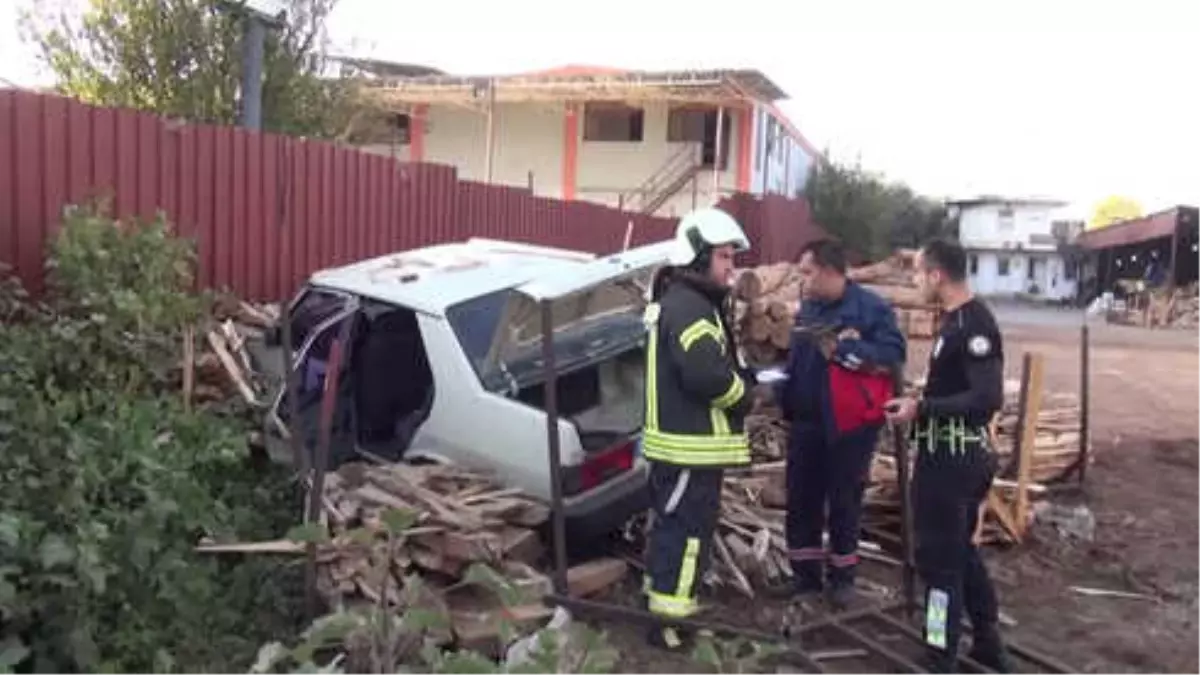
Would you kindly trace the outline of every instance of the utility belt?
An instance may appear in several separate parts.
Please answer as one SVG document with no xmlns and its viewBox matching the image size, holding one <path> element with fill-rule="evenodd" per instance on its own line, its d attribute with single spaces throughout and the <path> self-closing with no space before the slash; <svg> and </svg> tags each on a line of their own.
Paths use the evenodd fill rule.
<svg viewBox="0 0 1200 675">
<path fill-rule="evenodd" d="M 969 426 L 964 417 L 943 417 L 917 420 L 912 427 L 910 436 L 916 450 L 930 453 L 947 452 L 952 455 L 963 454 L 971 447 L 977 446 L 988 452 L 991 451 L 988 433 L 983 425 Z"/>
</svg>

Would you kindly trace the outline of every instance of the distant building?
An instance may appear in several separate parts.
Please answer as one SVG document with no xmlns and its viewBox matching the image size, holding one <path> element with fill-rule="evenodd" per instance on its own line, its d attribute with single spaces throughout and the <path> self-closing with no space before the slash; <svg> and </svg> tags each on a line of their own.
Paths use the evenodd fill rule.
<svg viewBox="0 0 1200 675">
<path fill-rule="evenodd" d="M 1077 289 L 1078 267 L 1074 259 L 1062 253 L 1065 245 L 1078 234 L 1083 224 L 1069 221 L 1055 221 L 1052 215 L 1066 203 L 1048 199 L 1031 199 L 982 196 L 973 198 L 948 201 L 947 205 L 952 217 L 957 217 L 959 240 L 967 251 L 969 280 L 974 291 L 983 296 L 1011 296 L 1024 295 L 1053 300 L 1061 300 L 1074 297 Z"/>
<path fill-rule="evenodd" d="M 569 200 L 586 200 L 661 215 L 676 215 L 735 192 L 796 196 L 803 188 L 807 174 L 818 153 L 774 104 L 786 96 L 769 78 L 755 70 L 719 70 L 650 72 L 579 66 L 508 76 L 455 76 L 421 71 L 419 67 L 359 61 L 352 65 L 377 74 L 366 90 L 371 100 L 391 113 L 392 129 L 362 144 L 368 151 L 397 157 L 403 161 L 423 161 L 454 165 L 463 179 L 528 188 L 540 196 Z"/>
<path fill-rule="evenodd" d="M 1195 206 L 1179 205 L 1158 212 L 1115 223 L 1080 234 L 1074 243 L 1086 254 L 1084 276 L 1088 281 L 1089 297 L 1115 290 L 1117 280 L 1142 280 L 1148 278 L 1147 268 L 1153 265 L 1159 269 L 1164 283 L 1171 286 L 1181 286 L 1195 283 L 1200 275 L 1198 252 L 1200 248 L 1200 210 Z"/>
</svg>

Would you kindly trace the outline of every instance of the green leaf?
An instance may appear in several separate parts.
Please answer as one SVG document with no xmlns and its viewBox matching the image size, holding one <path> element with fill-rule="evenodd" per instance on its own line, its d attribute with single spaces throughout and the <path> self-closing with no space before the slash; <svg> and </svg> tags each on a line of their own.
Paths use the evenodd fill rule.
<svg viewBox="0 0 1200 675">
<path fill-rule="evenodd" d="M 288 530 L 285 536 L 286 540 L 302 543 L 310 543 L 321 544 L 329 541 L 329 533 L 327 528 L 319 523 L 314 522 L 295 526 Z"/>
<path fill-rule="evenodd" d="M 721 659 L 717 649 L 711 637 L 707 636 L 698 636 L 692 654 L 692 659 L 717 671 L 721 671 Z"/>
<path fill-rule="evenodd" d="M 65 566 L 73 562 L 75 558 L 75 552 L 68 542 L 58 535 L 50 534 L 43 539 L 39 548 L 39 555 L 42 566 L 46 569 L 53 569 L 59 566 Z"/>
<path fill-rule="evenodd" d="M 256 674 L 268 673 L 279 663 L 288 657 L 288 651 L 280 642 L 270 642 L 262 646 L 257 653 L 255 661 L 249 672 Z"/>
<path fill-rule="evenodd" d="M 18 547 L 20 540 L 21 522 L 19 518 L 15 515 L 3 512 L 0 516 L 0 545 L 14 549 Z"/>
<path fill-rule="evenodd" d="M 30 650 L 20 639 L 15 636 L 11 636 L 0 642 L 0 671 L 10 671 L 16 666 L 22 663 L 30 654 Z"/>
<path fill-rule="evenodd" d="M 418 512 L 408 509 L 402 509 L 390 508 L 383 511 L 380 516 L 381 520 L 391 535 L 397 535 L 412 527 L 417 522 L 418 516 Z"/>
</svg>

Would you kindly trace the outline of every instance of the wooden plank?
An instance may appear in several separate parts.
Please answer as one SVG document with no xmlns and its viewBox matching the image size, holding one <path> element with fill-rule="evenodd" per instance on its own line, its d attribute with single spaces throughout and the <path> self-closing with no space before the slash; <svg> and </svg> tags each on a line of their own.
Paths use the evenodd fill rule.
<svg viewBox="0 0 1200 675">
<path fill-rule="evenodd" d="M 1023 409 L 1019 412 L 1023 423 L 1020 433 L 1021 442 L 1018 449 L 1017 470 L 1017 488 L 1015 498 L 1014 525 L 1018 528 L 1014 534 L 1019 543 L 1023 538 L 1028 520 L 1028 487 L 1032 465 L 1032 457 L 1037 431 L 1037 421 L 1041 406 L 1043 390 L 1044 364 L 1043 354 L 1038 353 L 1025 353 L 1023 379 L 1027 382 L 1026 395 Z"/>
<path fill-rule="evenodd" d="M 616 558 L 605 558 L 591 561 L 569 568 L 567 572 L 567 582 L 570 595 L 574 597 L 586 597 L 599 592 L 615 584 L 625 577 L 628 571 L 628 564 L 623 560 Z"/>
</svg>

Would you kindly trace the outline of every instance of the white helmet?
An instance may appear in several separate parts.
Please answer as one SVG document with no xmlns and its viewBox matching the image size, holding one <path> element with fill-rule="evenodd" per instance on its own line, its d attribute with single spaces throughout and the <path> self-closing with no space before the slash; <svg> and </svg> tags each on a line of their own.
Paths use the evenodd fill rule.
<svg viewBox="0 0 1200 675">
<path fill-rule="evenodd" d="M 675 233 L 674 244 L 668 259 L 672 266 L 686 266 L 692 263 L 705 247 L 714 247 L 732 244 L 739 253 L 750 249 L 750 244 L 742 228 L 732 216 L 717 208 L 709 207 L 695 210 L 688 214 L 680 220 Z"/>
</svg>

